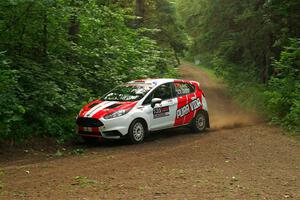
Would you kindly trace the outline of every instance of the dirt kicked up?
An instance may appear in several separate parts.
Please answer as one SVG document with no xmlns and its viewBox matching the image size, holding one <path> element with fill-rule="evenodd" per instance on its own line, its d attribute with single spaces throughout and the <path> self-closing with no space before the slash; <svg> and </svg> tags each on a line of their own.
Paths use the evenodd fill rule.
<svg viewBox="0 0 300 200">
<path fill-rule="evenodd" d="M 210 79 L 205 72 L 194 66 L 185 63 L 180 69 L 183 78 L 199 81 L 206 92 L 211 120 L 211 130 L 204 134 L 192 134 L 188 128 L 175 129 L 153 133 L 142 145 L 129 145 L 124 142 L 107 143 L 94 146 L 78 145 L 84 149 L 84 153 L 56 157 L 56 158 L 28 156 L 15 161 L 5 162 L 5 159 L 0 159 L 0 199 L 103 199 L 228 199 L 275 199 L 300 199 L 300 143 L 296 140 L 283 135 L 280 129 L 267 125 L 254 115 L 246 112 L 232 102 L 231 98 L 225 95 L 223 86 Z"/>
</svg>

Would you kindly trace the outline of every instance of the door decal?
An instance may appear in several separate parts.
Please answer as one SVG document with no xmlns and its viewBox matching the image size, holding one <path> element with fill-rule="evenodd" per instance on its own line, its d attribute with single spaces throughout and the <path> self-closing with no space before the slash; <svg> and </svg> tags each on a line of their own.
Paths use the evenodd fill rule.
<svg viewBox="0 0 300 200">
<path fill-rule="evenodd" d="M 176 119 L 181 118 L 189 114 L 189 113 L 194 111 L 202 106 L 202 105 L 199 98 L 198 98 L 194 100 L 189 103 L 178 109 L 177 108 L 176 115 Z"/>
<path fill-rule="evenodd" d="M 199 98 L 198 98 L 194 100 L 190 103 L 191 110 L 194 111 L 200 107 L 201 107 L 202 104 L 201 103 Z"/>
<path fill-rule="evenodd" d="M 183 117 L 188 114 L 190 113 L 190 109 L 188 104 L 186 104 L 186 105 L 177 110 L 177 112 L 175 113 L 177 113 L 176 117 L 177 119 Z"/>
</svg>

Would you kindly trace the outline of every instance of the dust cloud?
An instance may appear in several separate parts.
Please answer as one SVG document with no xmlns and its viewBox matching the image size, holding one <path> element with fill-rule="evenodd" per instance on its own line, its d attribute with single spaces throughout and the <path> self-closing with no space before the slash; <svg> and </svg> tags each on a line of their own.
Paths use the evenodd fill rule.
<svg viewBox="0 0 300 200">
<path fill-rule="evenodd" d="M 182 64 L 181 77 L 185 79 L 194 80 L 200 82 L 200 84 L 205 93 L 208 105 L 208 110 L 210 118 L 210 124 L 211 130 L 226 129 L 232 129 L 241 127 L 254 125 L 260 123 L 264 121 L 259 117 L 255 111 L 251 112 L 247 111 L 244 108 L 233 101 L 233 97 L 229 96 L 226 90 L 226 85 L 211 79 L 205 72 L 194 66 L 189 64 Z"/>
</svg>

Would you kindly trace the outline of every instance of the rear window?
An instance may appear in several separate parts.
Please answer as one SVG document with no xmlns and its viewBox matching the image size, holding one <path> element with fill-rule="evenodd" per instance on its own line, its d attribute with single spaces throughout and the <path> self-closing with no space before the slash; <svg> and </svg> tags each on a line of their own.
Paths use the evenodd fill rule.
<svg viewBox="0 0 300 200">
<path fill-rule="evenodd" d="M 174 83 L 175 87 L 175 92 L 177 96 L 181 96 L 193 93 L 195 92 L 195 86 L 191 84 L 187 83 Z"/>
</svg>

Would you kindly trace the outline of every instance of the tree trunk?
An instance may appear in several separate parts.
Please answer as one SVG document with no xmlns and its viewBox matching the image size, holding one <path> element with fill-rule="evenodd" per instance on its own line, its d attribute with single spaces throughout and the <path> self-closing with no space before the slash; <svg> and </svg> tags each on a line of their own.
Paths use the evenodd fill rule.
<svg viewBox="0 0 300 200">
<path fill-rule="evenodd" d="M 141 27 L 143 24 L 144 19 L 145 15 L 145 4 L 144 0 L 136 0 L 136 2 L 135 15 L 139 17 L 140 18 L 136 20 L 135 25 L 136 28 Z"/>
<path fill-rule="evenodd" d="M 21 57 L 23 53 L 23 37 L 26 29 L 26 25 L 23 25 L 22 30 L 20 34 L 20 38 L 19 41 L 17 45 L 17 49 L 18 55 L 19 56 Z"/>
<path fill-rule="evenodd" d="M 264 63 L 264 67 L 261 74 L 261 79 L 262 83 L 266 84 L 268 82 L 269 76 L 270 60 L 270 53 L 268 49 L 265 53 L 264 58 L 265 59 Z"/>
<path fill-rule="evenodd" d="M 78 19 L 77 18 L 76 14 L 74 14 L 70 17 L 69 21 L 70 25 L 69 26 L 69 33 L 68 31 L 70 40 L 71 41 L 75 43 L 79 42 L 78 41 L 78 36 L 80 29 L 80 24 Z"/>
<path fill-rule="evenodd" d="M 69 19 L 69 27 L 68 31 L 69 41 L 75 44 L 78 43 L 79 37 L 78 37 L 80 30 L 80 22 L 78 18 L 78 15 L 76 11 L 73 11 Z M 74 55 L 72 51 L 70 51 L 67 56 L 67 60 L 71 63 L 73 64 L 76 62 L 76 58 L 75 53 Z M 76 2 L 77 1 L 72 0 L 70 3 L 70 6 L 75 8 L 79 6 Z"/>
<path fill-rule="evenodd" d="M 78 15 L 76 9 L 72 12 L 70 17 L 69 20 L 69 28 L 68 32 L 69 36 L 69 40 L 75 43 L 79 42 L 78 41 L 78 36 L 80 29 L 80 22 L 77 16 Z M 70 5 L 71 7 L 78 8 L 76 7 L 80 6 L 77 1 L 73 0 L 71 0 Z"/>
<path fill-rule="evenodd" d="M 48 43 L 48 18 L 46 10 L 43 18 L 43 34 L 42 49 L 43 58 L 46 59 L 47 59 Z"/>
<path fill-rule="evenodd" d="M 181 64 L 180 60 L 177 53 L 175 49 L 173 48 L 175 58 L 179 67 L 180 63 Z"/>
</svg>

